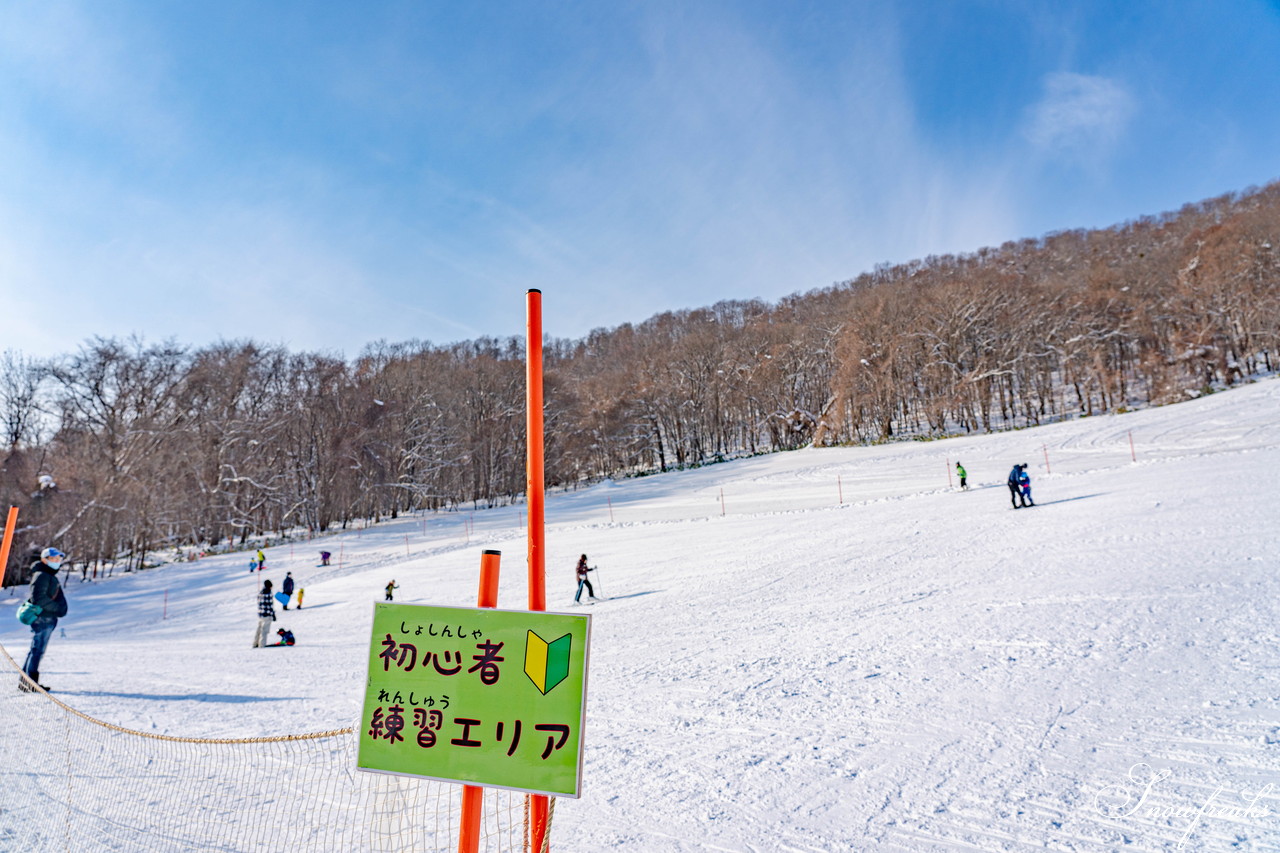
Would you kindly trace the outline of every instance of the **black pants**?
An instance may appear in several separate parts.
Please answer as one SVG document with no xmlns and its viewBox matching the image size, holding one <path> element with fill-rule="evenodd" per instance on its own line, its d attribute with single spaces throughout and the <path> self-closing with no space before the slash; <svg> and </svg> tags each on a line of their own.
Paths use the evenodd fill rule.
<svg viewBox="0 0 1280 853">
<path fill-rule="evenodd" d="M 1021 506 L 1026 507 L 1029 505 L 1025 496 L 1021 495 L 1021 490 L 1017 484 L 1011 483 L 1010 482 L 1009 487 L 1011 494 L 1011 500 L 1014 508 L 1019 508 L 1019 498 L 1021 498 Z"/>
<path fill-rule="evenodd" d="M 583 578 L 579 583 L 577 593 L 575 596 L 575 602 L 579 601 L 584 585 L 586 588 L 590 598 L 594 598 L 594 590 L 588 579 Z"/>
</svg>

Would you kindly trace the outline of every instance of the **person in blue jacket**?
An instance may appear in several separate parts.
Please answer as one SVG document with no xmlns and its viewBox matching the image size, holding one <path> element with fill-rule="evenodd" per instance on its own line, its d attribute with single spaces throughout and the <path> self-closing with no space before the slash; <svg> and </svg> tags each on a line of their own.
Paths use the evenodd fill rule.
<svg viewBox="0 0 1280 853">
<path fill-rule="evenodd" d="M 1030 490 L 1030 482 L 1029 477 L 1025 472 L 1027 465 L 1023 464 L 1015 464 L 1008 477 L 1007 482 L 1010 491 L 1013 508 L 1019 508 L 1019 498 L 1021 498 L 1021 507 L 1029 506 Z M 1025 477 L 1026 489 L 1023 492 L 1023 483 Z"/>
<path fill-rule="evenodd" d="M 39 682 L 39 668 L 49 640 L 60 617 L 65 616 L 68 610 L 67 601 L 57 578 L 57 573 L 65 559 L 64 553 L 53 547 L 47 547 L 41 552 L 41 560 L 32 565 L 31 591 L 29 601 L 40 609 L 40 613 L 30 627 L 33 633 L 32 643 L 23 667 L 26 678 L 20 681 L 19 690 L 31 693 Z"/>
<path fill-rule="evenodd" d="M 291 598 L 294 591 L 295 584 L 290 572 L 286 572 L 286 577 L 283 582 L 281 591 L 286 596 L 286 600 L 283 605 L 283 610 L 289 610 L 288 598 Z"/>
<path fill-rule="evenodd" d="M 1019 483 L 1020 495 L 1023 501 L 1023 506 L 1035 506 L 1034 502 L 1031 498 L 1031 483 L 1030 478 L 1026 470 L 1028 466 L 1025 463 L 1021 465 L 1021 472 L 1019 478 Z"/>
</svg>

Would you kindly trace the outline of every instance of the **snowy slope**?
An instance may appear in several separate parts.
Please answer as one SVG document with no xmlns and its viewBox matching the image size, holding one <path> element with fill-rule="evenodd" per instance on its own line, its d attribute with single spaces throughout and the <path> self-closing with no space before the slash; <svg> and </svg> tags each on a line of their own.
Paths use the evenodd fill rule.
<svg viewBox="0 0 1280 853">
<path fill-rule="evenodd" d="M 574 561 L 586 551 L 608 600 L 595 606 L 584 797 L 558 803 L 552 845 L 558 851 L 1097 850 L 1280 850 L 1280 750 L 1277 499 L 1280 493 L 1280 381 L 1268 381 L 1175 406 L 990 436 L 863 448 L 802 450 L 553 495 L 548 504 L 549 607 L 572 609 Z M 88 714 L 133 728 L 183 735 L 250 736 L 351 726 L 357 713 L 372 603 L 392 577 L 402 586 L 396 600 L 453 605 L 473 604 L 481 548 L 504 553 L 500 607 L 519 608 L 525 602 L 524 535 L 518 508 L 404 519 L 302 546 L 271 548 L 266 575 L 278 584 L 288 569 L 306 590 L 305 610 L 281 615 L 300 640 L 295 649 L 251 650 L 256 583 L 242 554 L 70 586 L 71 613 L 52 642 L 41 674 L 63 699 Z M 1030 462 L 1037 507 L 1012 511 L 1003 479 L 1014 462 Z M 15 658 L 25 654 L 26 630 L 6 615 L 0 640 Z M 972 491 L 958 494 L 947 482 L 957 457 L 968 468 Z M 321 546 L 344 566 L 315 567 Z"/>
</svg>

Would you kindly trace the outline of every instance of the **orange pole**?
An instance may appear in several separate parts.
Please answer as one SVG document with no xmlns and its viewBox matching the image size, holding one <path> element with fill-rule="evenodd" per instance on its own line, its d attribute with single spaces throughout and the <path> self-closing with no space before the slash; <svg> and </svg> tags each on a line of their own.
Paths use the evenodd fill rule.
<svg viewBox="0 0 1280 853">
<path fill-rule="evenodd" d="M 458 853 L 478 853 L 483 801 L 483 788 L 464 784 L 462 794 L 458 847 Z M 494 608 L 497 604 L 500 561 L 501 552 L 494 550 L 484 550 L 481 557 L 481 566 L 477 602 L 477 606 L 483 608 Z"/>
<path fill-rule="evenodd" d="M 526 489 L 528 509 L 528 608 L 532 611 L 546 611 L 545 570 L 545 502 L 543 368 L 542 345 L 543 340 L 541 290 L 531 289 L 527 293 L 527 482 Z M 542 851 L 546 831 L 549 808 L 548 796 L 529 795 L 530 817 L 530 850 Z"/>
<path fill-rule="evenodd" d="M 2 543 L 0 543 L 0 582 L 7 578 L 7 565 L 18 515 L 18 507 L 12 505 L 9 509 Z"/>
</svg>

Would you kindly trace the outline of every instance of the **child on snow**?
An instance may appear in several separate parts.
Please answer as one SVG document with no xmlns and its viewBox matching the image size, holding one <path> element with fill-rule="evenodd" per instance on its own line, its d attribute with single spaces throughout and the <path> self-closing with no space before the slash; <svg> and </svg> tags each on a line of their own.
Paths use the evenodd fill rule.
<svg viewBox="0 0 1280 853">
<path fill-rule="evenodd" d="M 276 632 L 280 639 L 275 645 L 294 646 L 296 641 L 294 635 L 291 631 L 282 628 Z"/>
<path fill-rule="evenodd" d="M 1026 470 L 1028 466 L 1024 463 L 1021 467 L 1021 472 L 1019 478 L 1019 487 L 1024 506 L 1034 506 L 1034 502 L 1031 498 L 1031 482 Z"/>
<path fill-rule="evenodd" d="M 385 601 L 393 601 L 393 591 L 398 588 L 398 586 L 393 579 L 385 588 Z"/>
<path fill-rule="evenodd" d="M 959 478 L 960 488 L 963 490 L 969 489 L 966 482 L 967 472 L 958 460 L 956 464 L 957 474 Z"/>
<path fill-rule="evenodd" d="M 575 597 L 575 603 L 579 602 L 584 586 L 587 590 L 589 595 L 589 600 L 596 600 L 593 588 L 588 579 L 588 572 L 594 570 L 587 566 L 587 554 L 582 554 L 578 562 L 575 570 L 578 583 L 578 588 Z"/>
<path fill-rule="evenodd" d="M 329 566 L 330 564 L 331 553 L 327 551 L 321 551 L 320 554 L 321 562 L 321 566 Z"/>
</svg>

